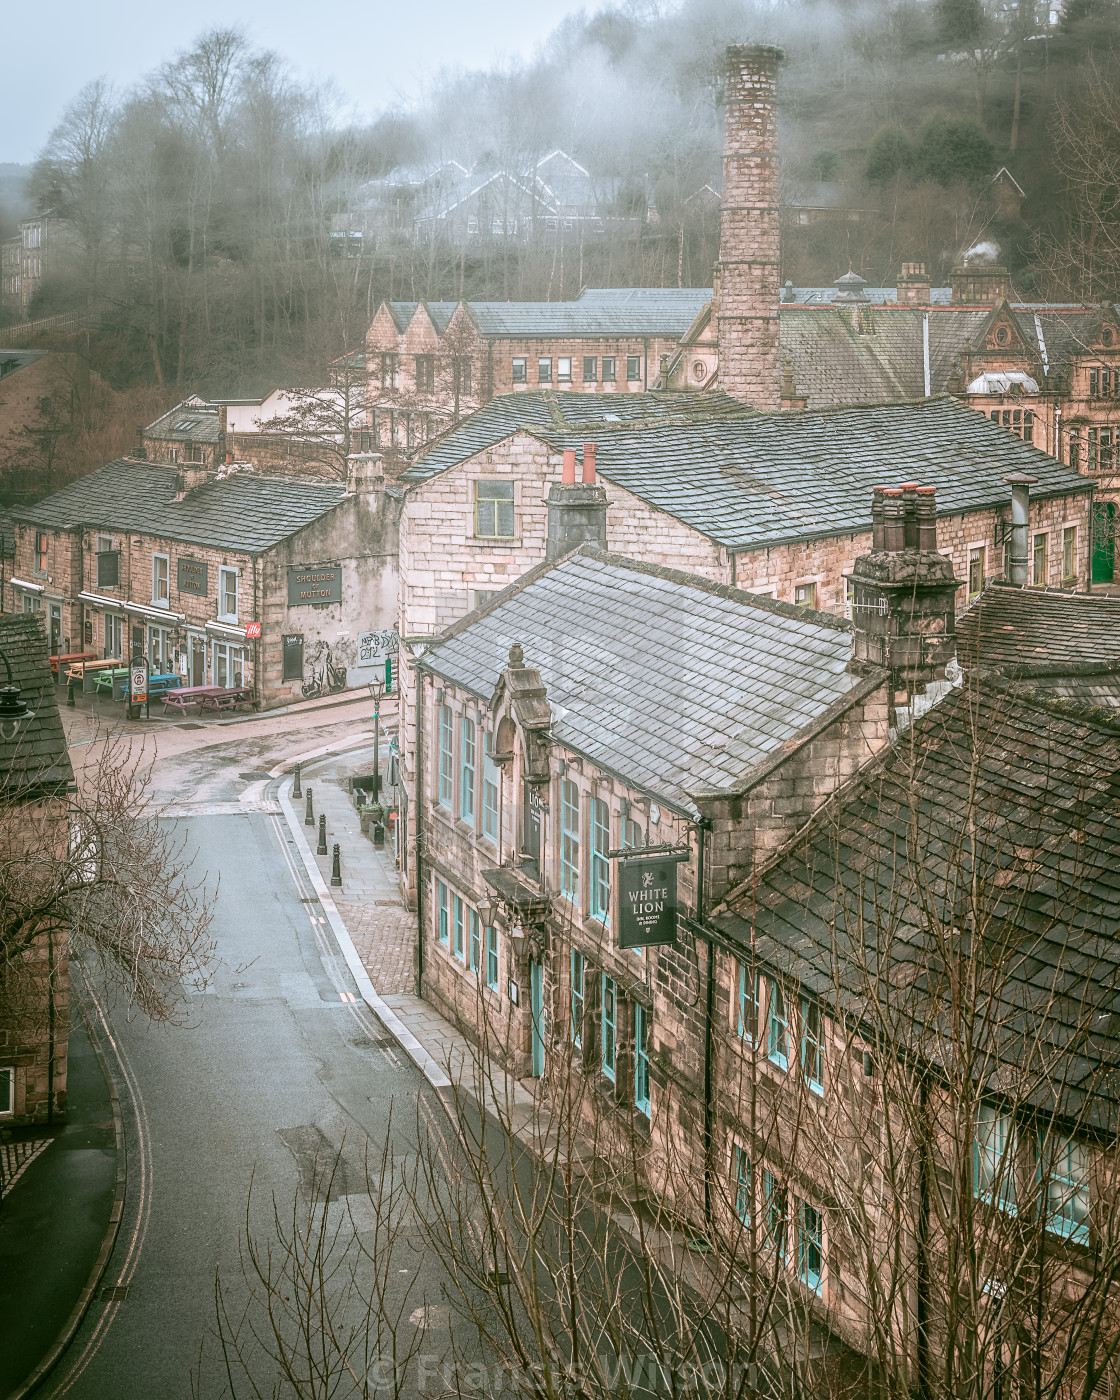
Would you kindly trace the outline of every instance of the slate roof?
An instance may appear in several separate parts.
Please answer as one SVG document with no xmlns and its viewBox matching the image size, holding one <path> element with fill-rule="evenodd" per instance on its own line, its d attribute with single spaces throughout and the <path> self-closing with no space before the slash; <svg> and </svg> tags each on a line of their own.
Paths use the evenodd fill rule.
<svg viewBox="0 0 1120 1400">
<path fill-rule="evenodd" d="M 924 322 L 926 315 L 922 308 L 882 305 L 869 308 L 873 333 L 860 333 L 851 307 L 786 305 L 781 306 L 780 335 L 782 352 L 792 357 L 794 382 L 812 408 L 855 402 L 879 402 L 918 397 L 924 393 Z M 1010 312 L 1031 356 L 1051 372 L 1068 370 L 1073 355 L 1089 353 L 1102 314 L 1098 309 L 1015 305 Z M 992 317 L 994 307 L 934 306 L 928 313 L 931 394 L 946 393 L 955 362 L 970 351 L 983 349 L 983 335 Z"/>
<path fill-rule="evenodd" d="M 440 334 L 445 333 L 458 302 L 429 302 L 424 303 L 435 327 Z M 386 303 L 399 330 L 403 333 L 407 328 L 420 304 L 417 300 L 410 302 L 392 302 Z"/>
<path fill-rule="evenodd" d="M 9 613 L 0 615 L 0 648 L 11 667 L 12 677 L 34 718 L 20 727 L 13 739 L 7 739 L 0 733 L 0 786 L 7 795 L 18 794 L 29 797 L 52 791 L 64 791 L 73 778 L 54 682 L 49 668 L 47 635 L 42 614 Z M 0 684 L 7 684 L 7 672 L 0 661 Z"/>
<path fill-rule="evenodd" d="M 598 474 L 731 550 L 740 550 L 869 530 L 873 487 L 910 481 L 936 486 L 938 513 L 943 516 L 1009 503 L 1008 473 L 1025 470 L 1038 480 L 1031 490 L 1035 498 L 1090 491 L 1091 480 L 1022 441 L 951 397 L 800 413 L 736 413 L 723 395 L 694 395 L 690 422 L 611 425 L 609 433 L 573 423 L 566 429 L 519 421 L 557 450 L 581 447 L 584 437 L 595 430 Z M 499 415 L 485 421 L 483 433 L 475 421 L 515 396 L 506 396 L 464 422 L 400 479 L 413 483 L 459 462 L 505 436 Z M 562 397 L 566 419 L 573 395 Z M 721 418 L 704 409 L 705 402 L 715 406 Z"/>
<path fill-rule="evenodd" d="M 161 440 L 216 444 L 219 439 L 219 409 L 216 403 L 181 403 L 145 428 L 145 436 Z"/>
<path fill-rule="evenodd" d="M 329 512 L 345 497 L 345 486 L 339 483 L 239 472 L 219 478 L 212 474 L 205 484 L 193 490 L 181 501 L 175 501 L 179 477 L 175 467 L 121 458 L 34 504 L 13 511 L 16 519 L 65 530 L 80 525 L 146 533 L 186 542 L 253 553 L 267 549 Z"/>
<path fill-rule="evenodd" d="M 1081 667 L 1120 664 L 1120 598 L 1078 593 L 1062 593 L 995 585 L 987 588 L 957 622 L 957 656 L 963 665 L 998 669 L 1008 675 L 1037 676 L 1048 671 L 1072 676 Z"/>
<path fill-rule="evenodd" d="M 6 561 L 8 567 L 4 569 L 5 576 L 10 573 L 10 562 L 14 554 L 15 544 L 14 518 L 7 508 L 0 506 L 0 561 Z"/>
<path fill-rule="evenodd" d="M 499 396 L 444 435 L 398 479 L 406 483 L 422 481 L 465 460 L 519 430 L 574 429 L 586 433 L 597 427 L 613 431 L 626 422 L 697 421 L 720 416 L 744 416 L 754 412 L 746 405 L 722 393 L 685 394 L 666 392 L 599 394 L 528 390 Z"/>
<path fill-rule="evenodd" d="M 681 336 L 690 327 L 696 316 L 710 301 L 712 293 L 709 289 L 674 289 L 670 296 L 659 289 L 626 289 L 631 295 L 620 297 L 584 297 L 568 302 L 469 302 L 468 307 L 480 333 L 486 336 L 523 338 L 569 336 Z"/>
<path fill-rule="evenodd" d="M 11 349 L 0 346 L 0 381 L 43 358 L 49 351 Z"/>
<path fill-rule="evenodd" d="M 1033 1075 L 1037 1105 L 1073 1114 L 1085 1108 L 1089 1120 L 1117 1130 L 1120 1087 L 1114 1069 L 1106 1082 L 1092 1079 L 1096 1066 L 1120 1063 L 1120 787 L 1120 725 L 1095 723 L 1062 705 L 981 688 L 956 690 L 914 724 L 910 734 L 857 787 L 822 812 L 807 834 L 711 921 L 733 945 L 747 946 L 753 932 L 760 960 L 858 1019 L 872 1003 L 870 981 L 901 990 L 891 1001 L 900 1024 L 911 1023 L 914 1045 L 936 1062 L 952 1028 L 936 1015 L 930 988 L 945 967 L 922 911 L 933 907 L 946 926 L 969 928 L 969 883 L 976 877 L 980 908 L 972 907 L 992 949 L 1005 949 L 990 987 L 1000 995 L 990 1088 L 1014 1081 L 1016 1066 L 1037 1065 L 1040 1046 L 1062 1091 L 1055 1101 L 1043 1075 Z M 1087 1042 L 1073 1037 L 1089 1016 L 1093 1035 Z"/>
<path fill-rule="evenodd" d="M 488 702 L 514 642 L 523 645 L 526 666 L 539 669 L 553 713 L 552 736 L 560 743 L 678 809 L 695 813 L 694 796 L 736 788 L 754 767 L 838 702 L 853 701 L 873 684 L 849 673 L 850 633 L 844 620 L 759 598 L 676 571 L 645 565 L 586 546 L 557 564 L 538 566 L 479 610 L 453 626 L 423 655 L 422 667 Z"/>
</svg>

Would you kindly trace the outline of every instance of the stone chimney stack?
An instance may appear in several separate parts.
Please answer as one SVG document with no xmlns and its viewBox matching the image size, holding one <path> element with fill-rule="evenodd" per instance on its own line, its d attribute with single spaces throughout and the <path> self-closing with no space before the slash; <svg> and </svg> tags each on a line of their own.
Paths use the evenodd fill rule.
<svg viewBox="0 0 1120 1400">
<path fill-rule="evenodd" d="M 605 489 L 596 482 L 595 465 L 597 444 L 589 442 L 583 445 L 582 482 L 575 482 L 575 450 L 570 448 L 564 451 L 561 483 L 552 483 L 547 499 L 548 523 L 546 549 L 546 561 L 558 560 L 587 542 L 605 550 L 607 546 L 606 517 L 608 502 Z"/>
<path fill-rule="evenodd" d="M 925 263 L 903 263 L 897 283 L 896 299 L 898 305 L 929 306 L 931 301 L 931 286 Z"/>
<path fill-rule="evenodd" d="M 716 322 L 720 387 L 728 394 L 764 411 L 780 409 L 779 305 L 780 301 L 778 167 L 776 94 L 776 70 L 782 56 L 778 49 L 762 46 L 732 46 L 726 53 L 725 126 L 719 260 L 713 306 Z"/>
<path fill-rule="evenodd" d="M 204 464 L 182 463 L 177 470 L 176 481 L 176 500 L 181 501 L 192 491 L 206 484 L 209 478 L 208 470 Z"/>
<path fill-rule="evenodd" d="M 347 467 L 346 488 L 347 494 L 357 494 L 374 492 L 384 488 L 385 478 L 381 454 L 374 453 L 356 453 L 347 455 Z"/>
<path fill-rule="evenodd" d="M 953 304 L 974 305 L 993 305 L 1012 296 L 1008 268 L 996 262 L 973 260 L 954 267 L 950 272 L 951 300 Z"/>
<path fill-rule="evenodd" d="M 907 705 L 932 682 L 944 680 L 946 664 L 955 656 L 955 594 L 961 583 L 954 575 L 952 561 L 937 551 L 936 503 L 935 488 L 908 482 L 897 488 L 875 488 L 872 509 L 872 551 L 857 558 L 849 578 L 853 586 L 852 615 L 852 660 L 880 665 L 890 671 L 895 705 Z"/>
</svg>

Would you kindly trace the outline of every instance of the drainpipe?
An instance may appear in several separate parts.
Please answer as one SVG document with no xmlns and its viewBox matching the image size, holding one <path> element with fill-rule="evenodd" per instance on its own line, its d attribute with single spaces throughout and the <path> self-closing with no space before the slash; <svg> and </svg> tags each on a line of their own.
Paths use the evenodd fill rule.
<svg viewBox="0 0 1120 1400">
<path fill-rule="evenodd" d="M 643 339 L 643 391 L 648 390 L 648 373 L 649 351 L 649 339 Z"/>
<path fill-rule="evenodd" d="M 1024 473 L 1013 473 L 1004 479 L 1011 487 L 1011 537 L 1010 582 L 1013 586 L 1022 588 L 1027 586 L 1029 574 L 1028 534 L 1029 526 L 1029 487 L 1038 480 Z"/>
<path fill-rule="evenodd" d="M 424 701 L 426 676 L 417 663 L 414 673 L 416 680 L 416 722 L 417 726 L 413 783 L 415 802 L 412 818 L 414 830 L 414 846 L 417 889 L 417 926 L 418 930 L 416 994 L 423 997 L 424 957 L 424 879 L 422 849 L 423 776 L 425 719 L 424 712 Z"/>
<path fill-rule="evenodd" d="M 930 349 L 929 340 L 929 311 L 925 310 L 923 314 L 923 355 L 924 395 L 928 398 L 931 394 Z"/>
<path fill-rule="evenodd" d="M 706 984 L 704 1030 L 704 1110 L 703 1133 L 704 1177 L 704 1220 L 710 1229 L 715 1226 L 712 1202 L 713 1146 L 714 1127 L 713 1076 L 714 957 L 714 942 L 709 936 L 706 941 Z M 696 909 L 697 926 L 703 927 L 704 913 L 705 850 L 705 831 L 708 824 L 702 817 L 695 827 L 698 843 Z"/>
</svg>

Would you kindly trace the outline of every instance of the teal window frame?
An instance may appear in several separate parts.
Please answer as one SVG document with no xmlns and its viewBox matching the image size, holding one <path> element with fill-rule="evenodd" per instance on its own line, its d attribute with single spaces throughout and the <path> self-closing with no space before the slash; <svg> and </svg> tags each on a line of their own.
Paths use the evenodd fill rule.
<svg viewBox="0 0 1120 1400">
<path fill-rule="evenodd" d="M 498 840 L 499 816 L 499 777 L 498 768 L 492 758 L 493 735 L 487 731 L 483 737 L 483 778 L 482 811 L 482 837 L 496 846 Z"/>
<path fill-rule="evenodd" d="M 485 933 L 486 941 L 486 985 L 490 990 L 497 991 L 499 982 L 498 933 L 497 928 L 491 925 L 486 927 Z"/>
<path fill-rule="evenodd" d="M 1013 1214 L 1018 1210 L 1015 1178 L 1016 1134 L 1012 1115 L 995 1104 L 983 1102 L 978 1106 L 973 1141 L 973 1188 L 975 1197 Z"/>
<path fill-rule="evenodd" d="M 802 1071 L 806 1082 L 811 1091 L 819 1096 L 824 1095 L 823 1071 L 824 1067 L 823 1018 L 819 1002 L 804 997 L 801 1002 L 801 1055 Z"/>
<path fill-rule="evenodd" d="M 602 1072 L 612 1083 L 616 1081 L 617 1067 L 617 985 L 614 979 L 604 972 L 601 976 L 601 988 L 600 1043 Z"/>
<path fill-rule="evenodd" d="M 453 945 L 452 950 L 455 957 L 465 962 L 465 931 L 466 921 L 464 915 L 464 902 L 458 894 L 452 894 L 452 913 Z"/>
<path fill-rule="evenodd" d="M 1046 1230 L 1061 1237 L 1084 1244 L 1089 1242 L 1090 1186 L 1090 1166 L 1088 1146 L 1071 1137 L 1051 1132 L 1039 1141 L 1039 1175 L 1043 1193 Z"/>
<path fill-rule="evenodd" d="M 578 785 L 565 778 L 561 780 L 560 845 L 560 893 L 575 905 L 579 901 L 579 840 L 580 795 Z"/>
<path fill-rule="evenodd" d="M 444 704 L 440 706 L 439 721 L 439 749 L 438 800 L 440 805 L 450 809 L 452 804 L 453 788 L 453 718 L 450 706 Z"/>
<path fill-rule="evenodd" d="M 573 947 L 570 954 L 570 1000 L 571 1022 L 571 1042 L 577 1048 L 582 1048 L 586 1006 L 585 1001 L 585 989 L 586 961 L 583 953 Z"/>
<path fill-rule="evenodd" d="M 649 1040 L 649 1013 L 641 1004 L 635 1003 L 634 1008 L 634 1101 L 636 1110 L 648 1120 L 651 1116 Z"/>
<path fill-rule="evenodd" d="M 608 803 L 592 797 L 589 804 L 590 863 L 589 876 L 590 916 L 602 922 L 605 928 L 609 926 L 610 890 L 610 862 L 607 854 L 610 849 L 610 824 Z"/>
<path fill-rule="evenodd" d="M 767 978 L 767 1056 L 769 1060 L 783 1070 L 787 1070 L 789 1063 L 789 1035 L 788 1012 L 783 989 L 777 979 Z"/>
<path fill-rule="evenodd" d="M 437 903 L 437 934 L 438 942 L 445 946 L 449 946 L 449 916 L 448 893 L 446 885 L 442 881 L 437 879 L 436 883 Z"/>
<path fill-rule="evenodd" d="M 460 756 L 459 813 L 460 819 L 473 825 L 475 812 L 475 783 L 476 727 L 474 721 L 465 715 L 460 717 Z"/>
<path fill-rule="evenodd" d="M 481 950 L 480 923 L 478 912 L 472 907 L 468 906 L 468 967 L 477 974 L 480 968 L 480 954 Z"/>
<path fill-rule="evenodd" d="M 768 1168 L 763 1170 L 763 1193 L 765 1233 L 768 1243 L 779 1252 L 780 1257 L 785 1258 L 787 1246 L 788 1224 L 788 1189 Z"/>
<path fill-rule="evenodd" d="M 732 1181 L 735 1197 L 735 1214 L 744 1227 L 750 1226 L 753 1186 L 753 1168 L 746 1148 L 737 1142 L 732 1144 Z"/>
<path fill-rule="evenodd" d="M 740 961 L 738 966 L 737 1023 L 737 1032 L 740 1038 L 747 1040 L 753 1044 L 757 1035 L 759 1018 L 759 980 L 757 975 L 752 977 L 751 971 L 746 962 Z"/>
<path fill-rule="evenodd" d="M 798 1273 L 800 1280 L 819 1295 L 822 1291 L 824 1267 L 824 1237 L 822 1212 L 808 1202 L 803 1200 L 798 1203 Z"/>
</svg>

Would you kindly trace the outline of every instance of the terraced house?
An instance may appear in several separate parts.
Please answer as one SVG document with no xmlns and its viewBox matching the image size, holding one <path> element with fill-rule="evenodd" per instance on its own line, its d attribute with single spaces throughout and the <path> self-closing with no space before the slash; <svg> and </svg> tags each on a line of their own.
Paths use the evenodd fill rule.
<svg viewBox="0 0 1120 1400">
<path fill-rule="evenodd" d="M 346 483 L 263 476 L 246 470 L 213 473 L 201 465 L 170 466 L 131 458 L 117 461 L 16 513 L 15 571 L 9 582 L 18 609 L 46 613 L 52 655 L 91 651 L 107 659 L 145 653 L 155 671 L 178 674 L 188 685 L 252 686 L 258 703 L 265 706 L 300 697 L 304 682 L 324 672 L 328 663 L 357 684 L 384 662 L 385 638 L 396 634 L 396 520 L 377 457 L 355 457 Z M 381 638 L 379 655 L 359 656 L 361 636 Z"/>
<path fill-rule="evenodd" d="M 636 1159 L 649 1185 L 713 1240 L 741 1239 L 743 1269 L 764 1279 L 762 1365 L 816 1326 L 899 1391 L 978 1365 L 986 1387 L 1008 1373 L 1052 1396 L 1107 1383 L 1120 1316 L 1110 1292 L 1117 1260 L 1115 1040 L 1118 798 L 1114 779 L 1120 724 L 1077 700 L 1015 689 L 968 664 L 964 685 L 943 681 L 955 646 L 953 593 L 965 589 L 928 534 L 929 512 L 912 499 L 919 539 L 907 548 L 882 520 L 853 570 L 862 607 L 851 622 L 589 547 L 536 569 L 435 640 L 418 664 L 423 992 L 547 1099 L 578 1077 L 580 1112 L 604 1127 L 595 1140 Z M 940 702 L 892 734 L 898 701 L 933 685 Z M 1040 615 L 1045 605 L 1016 589 L 1023 608 Z"/>
<path fill-rule="evenodd" d="M 1037 587 L 1087 588 L 1091 481 L 950 399 L 819 412 L 756 414 L 726 395 L 635 396 L 608 422 L 596 397 L 527 395 L 501 398 L 464 422 L 402 476 L 400 632 L 413 649 L 515 580 L 547 555 L 549 491 L 562 483 L 566 452 L 574 472 L 598 482 L 604 495 L 600 544 L 646 562 L 681 568 L 747 591 L 843 616 L 849 610 L 850 572 L 856 558 L 871 547 L 870 514 L 874 487 L 914 482 L 935 488 L 937 542 L 967 586 L 957 603 L 962 608 L 993 578 L 1003 575 L 1010 528 L 1011 474 L 1029 476 L 1030 582 Z M 410 780 L 414 745 L 412 685 L 406 651 L 402 666 L 402 771 Z"/>
</svg>

